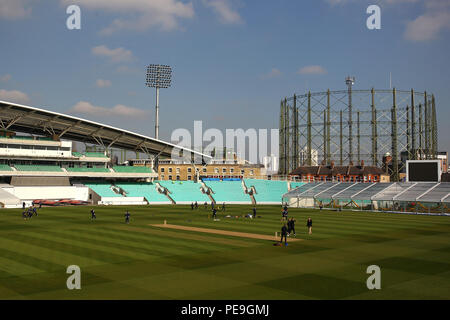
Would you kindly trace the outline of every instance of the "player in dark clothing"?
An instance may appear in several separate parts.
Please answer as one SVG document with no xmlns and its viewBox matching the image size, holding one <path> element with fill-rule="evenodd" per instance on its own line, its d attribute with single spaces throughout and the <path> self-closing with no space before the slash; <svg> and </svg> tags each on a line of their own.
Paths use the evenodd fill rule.
<svg viewBox="0 0 450 320">
<path fill-rule="evenodd" d="M 94 209 L 91 209 L 90 214 L 91 212 L 91 220 L 96 220 L 96 217 Z"/>
<path fill-rule="evenodd" d="M 310 218 L 309 217 L 307 221 L 308 233 L 311 234 L 312 234 L 312 219 Z"/>
<path fill-rule="evenodd" d="M 27 213 L 24 209 L 22 212 L 22 216 L 24 220 L 27 220 L 28 216 L 27 218 Z"/>
<path fill-rule="evenodd" d="M 253 218 L 256 218 L 256 207 L 253 207 Z"/>
<path fill-rule="evenodd" d="M 195 209 L 198 209 L 198 204 L 196 200 L 195 205 Z"/>
<path fill-rule="evenodd" d="M 285 247 L 287 244 L 287 228 L 285 223 L 281 229 L 281 239 L 280 243 L 284 242 L 283 241 L 283 237 L 285 241 Z"/>
<path fill-rule="evenodd" d="M 25 209 L 25 205 L 26 207 L 25 202 L 23 202 L 22 207 L 24 209 Z"/>
<path fill-rule="evenodd" d="M 288 237 L 293 231 L 294 237 L 296 237 L 295 227 L 295 223 L 297 221 L 293 218 L 290 218 L 288 221 Z"/>
<path fill-rule="evenodd" d="M 225 201 L 222 206 L 222 211 L 225 211 L 226 210 L 225 203 Z"/>
<path fill-rule="evenodd" d="M 290 236 L 291 230 L 291 219 L 288 219 L 287 224 L 287 236 Z"/>
<path fill-rule="evenodd" d="M 191 210 L 194 210 L 194 203 L 191 203 Z"/>
<path fill-rule="evenodd" d="M 27 211 L 28 217 L 31 218 L 32 218 L 33 214 L 33 212 L 31 208 L 28 208 Z"/>
<path fill-rule="evenodd" d="M 284 221 L 287 221 L 288 217 L 288 213 L 287 209 L 283 209 L 282 214 L 282 219 L 280 220 Z"/>
<path fill-rule="evenodd" d="M 130 214 L 128 211 L 129 210 L 127 210 L 124 216 L 125 216 L 125 223 L 129 224 Z"/>
<path fill-rule="evenodd" d="M 213 215 L 213 218 L 216 219 L 216 214 L 217 210 L 213 207 L 212 211 Z"/>
<path fill-rule="evenodd" d="M 33 213 L 37 218 L 38 213 L 37 215 L 37 211 L 36 207 L 33 207 Z"/>
</svg>

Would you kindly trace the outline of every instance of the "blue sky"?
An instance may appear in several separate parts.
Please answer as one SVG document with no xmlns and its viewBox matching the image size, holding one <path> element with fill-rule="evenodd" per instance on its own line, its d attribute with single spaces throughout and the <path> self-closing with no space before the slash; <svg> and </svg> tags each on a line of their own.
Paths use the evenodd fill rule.
<svg viewBox="0 0 450 320">
<path fill-rule="evenodd" d="M 193 129 L 193 120 L 204 120 L 204 128 L 278 128 L 279 100 L 294 93 L 345 89 L 345 76 L 353 75 L 357 77 L 356 89 L 389 88 L 389 71 L 393 74 L 393 85 L 399 89 L 435 92 L 437 103 L 440 150 L 450 150 L 450 127 L 446 124 L 450 116 L 450 64 L 448 60 L 450 49 L 450 1 L 444 0 L 249 0 L 125 0 L 0 0 L 0 99 L 14 101 L 103 122 L 153 136 L 154 132 L 154 90 L 145 87 L 145 66 L 151 63 L 172 65 L 173 69 L 173 86 L 161 91 L 160 138 L 168 140 L 175 128 Z M 381 30 L 367 30 L 366 25 L 366 8 L 371 4 L 379 4 L 382 10 Z M 77 3 L 81 9 L 81 30 L 68 30 L 66 26 L 66 7 Z"/>
</svg>

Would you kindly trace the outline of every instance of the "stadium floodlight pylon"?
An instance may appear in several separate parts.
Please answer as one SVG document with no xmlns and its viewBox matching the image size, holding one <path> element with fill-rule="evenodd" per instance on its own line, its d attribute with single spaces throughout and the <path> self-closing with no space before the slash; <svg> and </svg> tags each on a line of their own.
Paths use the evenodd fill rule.
<svg viewBox="0 0 450 320">
<path fill-rule="evenodd" d="M 147 67 L 146 82 L 146 86 L 156 88 L 156 103 L 155 126 L 155 138 L 159 140 L 159 88 L 168 88 L 171 86 L 172 70 L 170 66 L 164 65 L 160 65 L 152 64 Z"/>
</svg>

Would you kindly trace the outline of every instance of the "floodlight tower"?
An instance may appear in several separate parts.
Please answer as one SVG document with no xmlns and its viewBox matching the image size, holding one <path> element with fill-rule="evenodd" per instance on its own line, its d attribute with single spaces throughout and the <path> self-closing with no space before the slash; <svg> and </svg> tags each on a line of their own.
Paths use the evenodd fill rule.
<svg viewBox="0 0 450 320">
<path fill-rule="evenodd" d="M 348 120 L 349 138 L 348 136 L 349 150 L 349 162 L 353 161 L 352 160 L 353 155 L 352 148 L 352 97 L 352 86 L 354 85 L 355 81 L 355 77 L 350 77 L 349 75 L 346 79 L 346 83 L 348 87 L 348 110 L 349 114 L 348 116 Z"/>
<path fill-rule="evenodd" d="M 159 88 L 169 88 L 171 85 L 172 70 L 170 66 L 164 65 L 158 65 L 152 64 L 147 67 L 146 86 L 156 88 L 156 104 L 155 127 L 155 138 L 159 140 Z"/>
</svg>

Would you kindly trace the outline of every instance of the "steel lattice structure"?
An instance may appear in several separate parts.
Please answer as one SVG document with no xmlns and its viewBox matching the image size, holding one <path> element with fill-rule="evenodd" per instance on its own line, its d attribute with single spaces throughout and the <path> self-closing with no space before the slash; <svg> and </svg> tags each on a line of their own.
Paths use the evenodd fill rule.
<svg viewBox="0 0 450 320">
<path fill-rule="evenodd" d="M 438 143 L 435 99 L 434 95 L 423 92 L 392 90 L 350 90 L 318 92 L 292 96 L 281 101 L 279 137 L 280 166 L 279 173 L 283 175 L 288 174 L 300 165 L 318 165 L 322 163 L 329 164 L 333 161 L 340 165 L 346 165 L 352 162 L 356 164 L 363 160 L 366 165 L 383 166 L 382 159 L 388 152 L 392 157 L 392 165 L 388 168 L 392 181 L 399 181 L 399 173 L 403 171 L 406 159 L 437 159 Z"/>
</svg>

